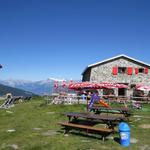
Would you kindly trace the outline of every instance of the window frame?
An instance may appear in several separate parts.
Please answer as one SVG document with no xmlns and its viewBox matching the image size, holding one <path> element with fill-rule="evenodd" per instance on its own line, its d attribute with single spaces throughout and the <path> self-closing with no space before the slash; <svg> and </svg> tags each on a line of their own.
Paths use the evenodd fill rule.
<svg viewBox="0 0 150 150">
<path fill-rule="evenodd" d="M 127 74 L 127 67 L 118 67 L 118 74 Z"/>
<path fill-rule="evenodd" d="M 138 68 L 138 73 L 145 73 L 145 69 L 143 68 Z"/>
</svg>

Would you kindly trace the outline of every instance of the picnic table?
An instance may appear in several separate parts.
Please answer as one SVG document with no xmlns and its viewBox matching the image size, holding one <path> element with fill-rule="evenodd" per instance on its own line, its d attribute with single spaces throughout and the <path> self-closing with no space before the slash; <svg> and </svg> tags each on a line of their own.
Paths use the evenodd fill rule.
<svg viewBox="0 0 150 150">
<path fill-rule="evenodd" d="M 104 113 L 117 113 L 122 114 L 126 117 L 132 116 L 131 115 L 131 110 L 130 109 L 126 107 L 116 108 L 109 108 L 97 106 L 93 106 L 91 109 L 91 111 L 93 111 L 97 114 L 99 114 L 103 112 Z"/>
<path fill-rule="evenodd" d="M 114 128 L 118 122 L 123 121 L 125 121 L 125 117 L 121 116 L 114 116 L 104 115 L 94 114 L 88 113 L 84 113 L 80 112 L 82 113 L 76 112 L 69 112 L 64 114 L 68 117 L 70 123 L 71 122 L 76 122 L 80 119 L 84 119 L 92 121 L 101 122 L 107 125 L 108 127 L 109 128 L 114 129 Z"/>
<path fill-rule="evenodd" d="M 105 140 L 106 136 L 110 135 L 108 134 L 114 133 L 114 127 L 116 126 L 116 122 L 117 122 L 121 121 L 125 119 L 125 117 L 119 116 L 112 116 L 96 114 L 92 114 L 88 112 L 89 113 L 75 112 L 68 112 L 63 114 L 68 117 L 68 122 L 59 122 L 58 124 L 64 127 L 65 131 L 65 133 L 68 133 L 71 129 L 82 130 L 86 131 L 88 133 L 92 133 L 101 134 L 103 142 Z M 106 127 L 94 127 L 95 123 L 99 123 L 101 122 L 107 125 L 107 129 Z M 88 121 L 92 124 L 86 124 L 81 121 L 85 121 L 86 122 Z"/>
</svg>

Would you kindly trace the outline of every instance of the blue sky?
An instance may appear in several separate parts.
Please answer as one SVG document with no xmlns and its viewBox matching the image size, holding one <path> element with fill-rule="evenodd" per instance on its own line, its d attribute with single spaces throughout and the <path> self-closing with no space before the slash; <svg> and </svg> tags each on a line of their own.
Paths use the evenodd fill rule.
<svg viewBox="0 0 150 150">
<path fill-rule="evenodd" d="M 0 79 L 6 79 L 11 78 L 15 79 L 38 80 L 42 80 L 51 77 L 69 79 L 81 79 L 81 74 L 87 65 L 113 57 L 120 54 L 124 54 L 150 64 L 150 8 L 149 10 L 150 2 L 147 0 L 0 0 L 0 63 L 4 67 L 0 71 Z"/>
</svg>

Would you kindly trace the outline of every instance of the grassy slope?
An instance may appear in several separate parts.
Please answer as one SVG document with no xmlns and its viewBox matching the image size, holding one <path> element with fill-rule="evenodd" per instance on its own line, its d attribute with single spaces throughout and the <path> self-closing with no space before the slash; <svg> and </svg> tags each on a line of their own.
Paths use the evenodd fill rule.
<svg viewBox="0 0 150 150">
<path fill-rule="evenodd" d="M 141 118 L 141 120 L 136 120 L 135 118 L 131 119 L 133 121 L 130 123 L 131 127 L 131 137 L 138 139 L 138 143 L 134 144 L 131 144 L 129 148 L 124 148 L 115 141 L 110 139 L 103 143 L 100 139 L 84 136 L 72 134 L 69 134 L 69 136 L 64 136 L 60 129 L 61 129 L 57 122 L 67 120 L 67 118 L 61 114 L 65 112 L 76 111 L 74 112 L 81 111 L 85 111 L 86 109 L 84 105 L 73 105 L 75 106 L 67 105 L 69 106 L 63 105 L 45 105 L 44 100 L 40 99 L 36 99 L 29 102 L 16 104 L 13 108 L 5 110 L 0 108 L 0 119 L 1 117 L 0 126 L 0 149 L 5 150 L 9 150 L 14 149 L 10 145 L 17 144 L 19 149 L 24 150 L 61 150 L 59 149 L 66 150 L 94 150 L 105 149 L 109 150 L 113 149 L 117 150 L 128 149 L 133 149 L 137 150 L 141 148 L 146 145 L 150 147 L 150 143 L 149 139 L 150 135 L 150 129 L 142 129 L 138 126 L 141 124 L 150 124 L 150 119 L 145 119 Z M 135 115 L 149 116 L 150 110 L 146 111 L 139 110 L 134 112 Z M 7 130 L 15 128 L 15 132 L 8 133 Z M 144 108 L 150 108 L 149 106 L 144 106 Z M 115 134 L 114 137 L 118 137 L 118 134 Z M 48 133 L 52 135 L 44 135 Z M 10 113 L 11 110 L 14 113 Z"/>
<path fill-rule="evenodd" d="M 8 94 L 6 93 L 10 93 L 14 96 L 31 96 L 36 95 L 31 92 L 16 88 L 11 87 L 1 84 L 0 85 L 0 95 L 3 95 L 1 96 Z"/>
</svg>

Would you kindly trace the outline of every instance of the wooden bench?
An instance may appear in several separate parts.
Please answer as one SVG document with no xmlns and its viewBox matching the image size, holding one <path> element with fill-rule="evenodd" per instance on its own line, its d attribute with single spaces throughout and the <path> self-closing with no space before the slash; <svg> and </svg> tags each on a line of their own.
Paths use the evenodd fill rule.
<svg viewBox="0 0 150 150">
<path fill-rule="evenodd" d="M 103 107 L 93 106 L 91 109 L 91 111 L 93 111 L 98 114 L 102 112 L 105 113 L 103 112 L 110 113 L 115 113 L 122 114 L 126 117 L 130 117 L 132 114 L 130 109 L 124 107 L 122 108 L 107 108 Z"/>
<path fill-rule="evenodd" d="M 64 131 L 65 134 L 69 132 L 71 129 L 84 130 L 87 132 L 85 133 L 100 133 L 102 137 L 103 142 L 104 141 L 106 137 L 107 136 L 112 133 L 113 133 L 113 130 L 108 128 L 104 128 L 94 127 L 86 125 L 77 124 L 69 122 L 59 122 L 58 124 L 65 127 L 65 133 Z"/>
</svg>

